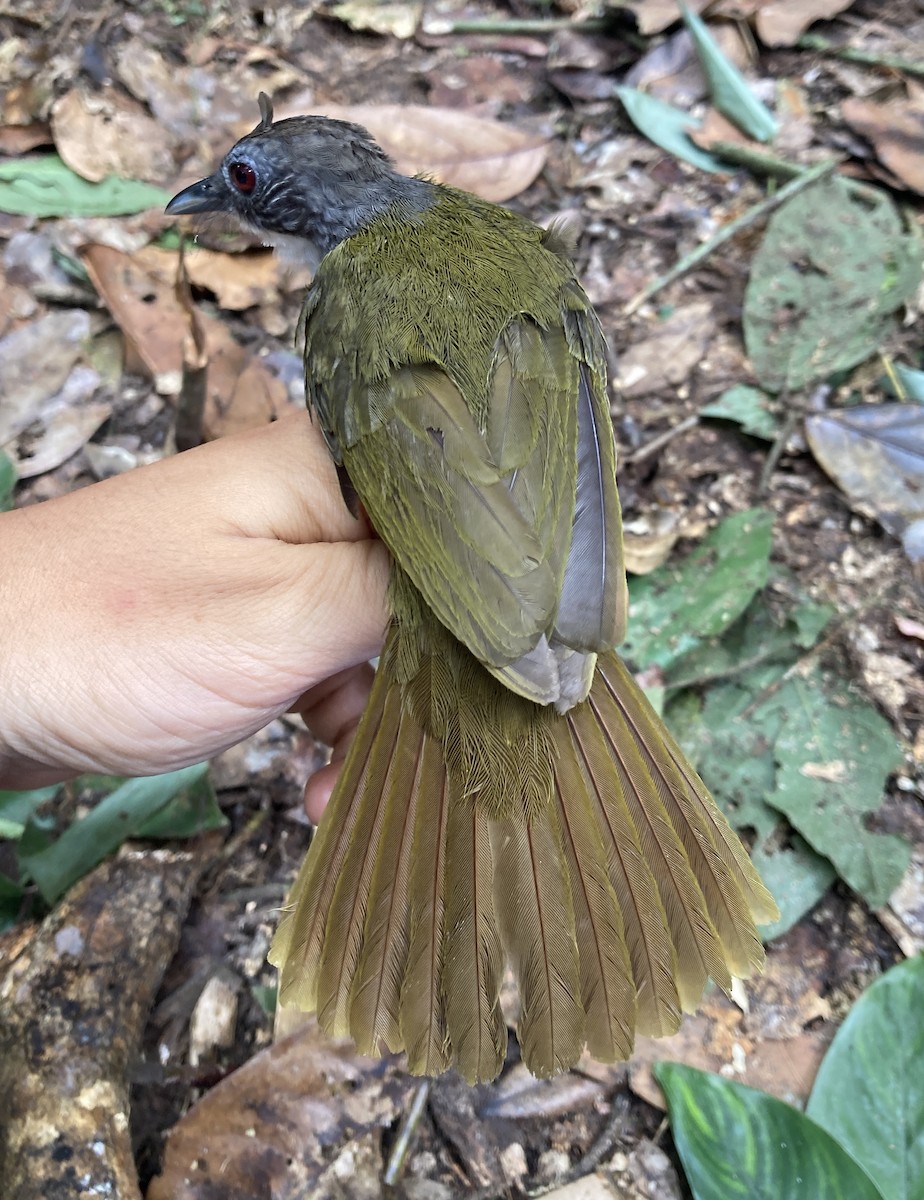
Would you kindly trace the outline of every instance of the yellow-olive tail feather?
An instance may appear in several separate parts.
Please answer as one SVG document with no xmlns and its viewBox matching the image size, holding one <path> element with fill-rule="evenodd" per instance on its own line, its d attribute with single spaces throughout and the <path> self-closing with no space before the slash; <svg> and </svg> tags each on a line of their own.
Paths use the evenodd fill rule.
<svg viewBox="0 0 924 1200">
<path fill-rule="evenodd" d="M 317 1012 L 321 1026 L 334 1035 L 350 1034 L 368 1054 L 406 1049 L 411 1071 L 433 1076 L 453 1065 L 470 1081 L 494 1078 L 506 1054 L 506 1028 L 498 1001 L 505 959 L 517 977 L 521 1001 L 518 1031 L 524 1062 L 542 1077 L 575 1064 L 585 1046 L 602 1061 L 628 1057 L 636 1032 L 663 1034 L 676 1030 L 683 1011 L 696 1006 L 709 976 L 723 986 L 760 968 L 764 955 L 754 922 L 773 919 L 776 909 L 738 839 L 617 654 L 600 657 L 589 699 L 551 723 L 551 800 L 539 808 L 532 794 L 508 817 L 487 810 L 447 770 L 442 742 L 425 731 L 396 684 L 380 669 L 363 720 L 276 937 L 271 957 L 281 970 L 280 1001 Z"/>
</svg>

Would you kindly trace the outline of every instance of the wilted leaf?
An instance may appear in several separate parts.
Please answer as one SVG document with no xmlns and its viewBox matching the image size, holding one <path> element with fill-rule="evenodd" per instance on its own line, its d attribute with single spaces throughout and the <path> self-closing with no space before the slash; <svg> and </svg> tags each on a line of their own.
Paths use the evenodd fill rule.
<svg viewBox="0 0 924 1200">
<path fill-rule="evenodd" d="M 13 444 L 18 472 L 21 478 L 30 478 L 54 469 L 77 453 L 113 412 L 110 402 L 94 400 L 100 384 L 100 376 L 93 368 L 78 364 L 58 392 L 41 405 L 29 430 Z"/>
<path fill-rule="evenodd" d="M 57 99 L 52 107 L 51 124 L 56 147 L 63 161 L 83 179 L 97 184 L 110 176 L 139 179 L 152 183 L 172 178 L 174 165 L 165 127 L 154 119 L 141 104 L 118 89 L 111 88 L 90 97 L 79 88 L 73 88 Z"/>
<path fill-rule="evenodd" d="M 769 391 L 798 390 L 869 358 L 894 323 L 893 313 L 914 296 L 921 278 L 921 248 L 918 236 L 905 230 L 901 217 L 890 197 L 869 187 L 861 194 L 840 176 L 819 181 L 791 198 L 774 213 L 753 264 L 745 298 L 744 327 L 747 350 L 761 385 Z"/>
<path fill-rule="evenodd" d="M 700 410 L 700 416 L 731 421 L 740 426 L 744 433 L 768 441 L 775 441 L 779 428 L 779 423 L 775 415 L 771 412 L 766 395 L 758 389 L 745 385 L 735 385 Z"/>
<path fill-rule="evenodd" d="M 924 90 L 912 87 L 907 97 L 882 104 L 856 97 L 846 97 L 841 106 L 842 116 L 849 125 L 872 143 L 879 160 L 910 188 L 924 194 Z"/>
<path fill-rule="evenodd" d="M 350 1042 L 325 1037 L 313 1022 L 255 1056 L 211 1090 L 171 1130 L 162 1174 L 151 1182 L 147 1200 L 202 1200 L 219 1194 L 224 1200 L 251 1200 L 256 1196 L 377 1196 L 380 1188 L 382 1130 L 392 1125 L 407 1103 L 416 1082 L 389 1063 L 383 1064 L 358 1055 Z"/>
<path fill-rule="evenodd" d="M 7 445 L 35 420 L 45 403 L 60 391 L 82 353 L 90 332 L 89 316 L 84 309 L 71 309 L 47 314 L 19 327 L 0 341 L 0 378 L 3 382 L 3 402 L 0 406 L 0 446 Z"/>
<path fill-rule="evenodd" d="M 382 2 L 375 0 L 344 0 L 329 9 L 330 14 L 354 29 L 405 39 L 413 37 L 419 23 L 423 7 L 422 3 Z"/>
<path fill-rule="evenodd" d="M 609 0 L 609 7 L 617 9 L 627 9 L 634 14 L 641 34 L 648 35 L 661 32 L 677 22 L 679 18 L 677 0 Z M 690 7 L 697 11 L 703 10 L 710 0 L 693 0 Z"/>
<path fill-rule="evenodd" d="M 151 820 L 184 789 L 191 788 L 200 781 L 209 768 L 206 763 L 158 776 L 128 780 L 100 801 L 88 815 L 76 821 L 49 845 L 43 833 L 35 850 L 29 843 L 30 825 L 23 835 L 20 850 L 20 864 L 36 884 L 47 904 L 54 904 L 72 884 L 99 863 L 127 839 L 140 834 Z"/>
<path fill-rule="evenodd" d="M 828 19 L 850 7 L 854 0 L 728 0 L 717 5 L 716 16 L 720 13 L 733 19 L 739 19 L 743 16 L 756 15 L 757 34 L 766 46 L 794 46 L 805 30 L 816 21 Z"/>
<path fill-rule="evenodd" d="M 65 216 L 112 216 L 127 215 L 153 208 L 162 208 L 170 198 L 170 193 L 146 183 L 111 176 L 98 183 L 89 182 L 70 170 L 57 155 L 0 162 L 0 211 L 18 214 L 28 214 L 43 218 Z"/>
<path fill-rule="evenodd" d="M 659 666 L 665 669 L 704 639 L 722 633 L 744 612 L 756 593 L 767 583 L 772 535 L 773 517 L 767 510 L 755 509 L 728 517 L 679 564 L 631 581 L 630 593 L 632 616 L 628 638 L 622 649 L 637 667 Z"/>
<path fill-rule="evenodd" d="M 817 1075 L 806 1114 L 829 1132 L 864 1168 L 889 1200 L 918 1200 L 924 1193 L 924 1063 L 924 954 L 892 968 L 860 997 L 839 1029 Z"/>
<path fill-rule="evenodd" d="M 408 174 L 421 173 L 431 175 L 441 182 L 470 191 L 496 203 L 503 203 L 526 189 L 543 169 L 547 155 L 548 137 L 518 129 L 511 125 L 451 109 L 383 104 L 379 105 L 332 105 L 317 110 L 321 115 L 362 124 L 395 160 L 399 170 Z"/>
<path fill-rule="evenodd" d="M 666 386 L 677 385 L 685 381 L 694 367 L 706 356 L 706 351 L 715 333 L 715 307 L 709 301 L 696 301 L 675 309 L 665 319 L 652 323 L 650 335 L 634 342 L 620 359 L 616 384 L 623 395 L 635 397 L 659 391 Z"/>
<path fill-rule="evenodd" d="M 773 1097 L 732 1081 L 675 1063 L 664 1063 L 655 1066 L 655 1076 L 666 1094 L 673 1138 L 695 1200 L 729 1200 L 730 1196 L 750 1200 L 781 1200 L 805 1196 L 821 1200 L 883 1200 L 881 1193 L 859 1165 L 830 1134 L 794 1108 Z"/>
<path fill-rule="evenodd" d="M 683 18 L 692 35 L 700 61 L 709 83 L 711 98 L 718 111 L 751 137 L 761 142 L 772 140 L 777 130 L 777 123 L 771 112 L 758 100 L 742 75 L 723 53 L 705 23 L 687 5 L 680 3 Z"/>
<path fill-rule="evenodd" d="M 843 491 L 854 508 L 877 519 L 893 535 L 901 537 L 909 527 L 924 516 L 924 405 L 895 403 L 882 405 L 867 405 L 811 416 L 806 422 L 807 439 L 817 460 Z"/>
<path fill-rule="evenodd" d="M 688 113 L 646 93 L 621 85 L 616 91 L 634 125 L 657 146 L 703 170 L 714 172 L 728 172 L 730 168 L 713 155 L 697 146 L 689 136 L 689 130 L 699 128 L 699 122 Z"/>
</svg>

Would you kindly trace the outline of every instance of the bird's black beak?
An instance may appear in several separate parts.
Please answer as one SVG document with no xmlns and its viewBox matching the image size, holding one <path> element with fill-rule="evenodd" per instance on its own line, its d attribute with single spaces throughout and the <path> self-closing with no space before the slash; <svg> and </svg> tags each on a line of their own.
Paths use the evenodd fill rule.
<svg viewBox="0 0 924 1200">
<path fill-rule="evenodd" d="M 171 199 L 164 210 L 167 215 L 188 215 L 222 211 L 226 208 L 224 179 L 217 173 L 185 188 Z"/>
</svg>

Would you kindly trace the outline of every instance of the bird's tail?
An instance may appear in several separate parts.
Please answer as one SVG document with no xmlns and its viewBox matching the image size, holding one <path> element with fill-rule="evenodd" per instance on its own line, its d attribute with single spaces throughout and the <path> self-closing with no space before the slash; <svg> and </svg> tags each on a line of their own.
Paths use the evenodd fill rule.
<svg viewBox="0 0 924 1200">
<path fill-rule="evenodd" d="M 709 976 L 723 987 L 761 967 L 764 953 L 754 923 L 773 919 L 777 911 L 738 839 L 618 655 L 601 656 L 588 700 L 553 722 L 555 799 L 530 818 L 493 818 L 447 773 L 441 743 L 424 732 L 387 672 L 381 670 L 340 779 L 294 889 L 269 957 L 281 969 L 280 1002 L 317 1012 L 321 1027 L 333 1035 L 350 1035 L 365 1054 L 406 1050 L 411 1071 L 432 1076 L 454 1065 L 470 1081 L 492 1079 L 504 1061 L 507 1030 L 498 999 L 506 959 L 516 975 L 521 1001 L 518 1034 L 525 1063 L 536 1075 L 547 1076 L 574 1065 L 586 1044 L 595 1058 L 610 1062 L 630 1055 L 635 1033 L 664 1034 L 676 1030 L 682 1011 L 696 1007 Z"/>
</svg>

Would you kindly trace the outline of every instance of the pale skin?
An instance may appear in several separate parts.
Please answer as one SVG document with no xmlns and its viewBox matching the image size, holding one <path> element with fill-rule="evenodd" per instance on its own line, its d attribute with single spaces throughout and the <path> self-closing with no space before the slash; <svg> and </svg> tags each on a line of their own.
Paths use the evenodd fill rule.
<svg viewBox="0 0 924 1200">
<path fill-rule="evenodd" d="M 305 807 L 315 821 L 323 809 L 369 692 L 369 661 L 380 649 L 386 623 L 388 555 L 365 521 L 348 513 L 322 436 L 307 414 L 298 413 L 264 428 L 223 439 L 48 502 L 0 515 L 0 788 L 27 788 L 62 781 L 88 770 L 140 776 L 162 772 L 209 758 L 247 737 L 287 710 L 299 711 L 317 737 L 334 747 L 331 763 L 308 782 Z"/>
</svg>

